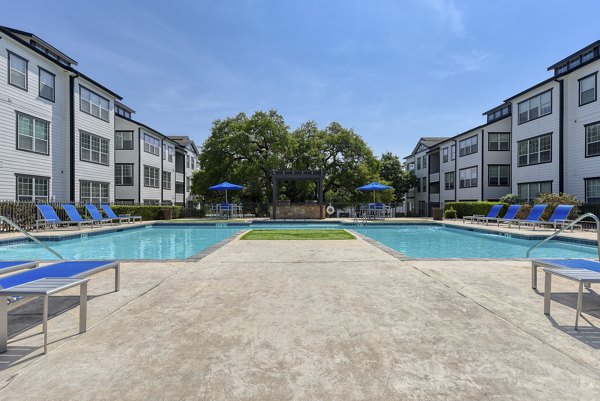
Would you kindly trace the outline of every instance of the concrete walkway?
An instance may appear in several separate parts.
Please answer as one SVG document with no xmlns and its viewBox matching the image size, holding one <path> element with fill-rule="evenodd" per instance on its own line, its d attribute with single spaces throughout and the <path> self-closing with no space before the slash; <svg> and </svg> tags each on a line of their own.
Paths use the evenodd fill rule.
<svg viewBox="0 0 600 401">
<path fill-rule="evenodd" d="M 25 360 L 0 372 L 0 399 L 30 400 L 452 400 L 514 399 L 523 400 L 592 399 L 600 394 L 600 334 L 597 317 L 583 322 L 583 336 L 570 329 L 574 319 L 574 285 L 557 279 L 553 289 L 559 292 L 551 320 L 542 314 L 542 297 L 529 288 L 530 273 L 525 262 L 511 261 L 401 262 L 363 241 L 234 241 L 199 262 L 172 264 L 124 264 L 122 292 L 102 295 L 89 301 L 91 327 L 86 334 L 69 337 L 76 329 L 76 309 L 51 319 L 50 339 L 65 338 L 53 344 L 50 354 Z M 10 342 L 11 349 L 42 344 L 38 327 Z M 588 296 L 586 306 L 600 309 L 597 297 Z M 90 293 L 101 283 L 110 281 L 107 275 L 98 275 Z"/>
</svg>

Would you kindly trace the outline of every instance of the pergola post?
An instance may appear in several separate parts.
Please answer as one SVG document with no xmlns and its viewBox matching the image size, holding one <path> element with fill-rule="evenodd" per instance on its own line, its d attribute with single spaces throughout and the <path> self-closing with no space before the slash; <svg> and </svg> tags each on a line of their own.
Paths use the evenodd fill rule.
<svg viewBox="0 0 600 401">
<path fill-rule="evenodd" d="M 276 211 L 278 196 L 278 180 L 275 174 L 273 174 L 272 179 L 272 184 L 273 188 L 272 195 L 272 214 L 271 218 L 276 220 Z"/>
</svg>

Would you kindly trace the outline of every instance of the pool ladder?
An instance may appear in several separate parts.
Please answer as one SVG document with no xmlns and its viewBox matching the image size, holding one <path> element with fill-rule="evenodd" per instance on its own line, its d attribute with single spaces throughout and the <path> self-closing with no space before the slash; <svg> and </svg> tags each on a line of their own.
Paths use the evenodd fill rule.
<svg viewBox="0 0 600 401">
<path fill-rule="evenodd" d="M 54 250 L 36 238 L 26 231 L 21 227 L 11 220 L 4 216 L 0 216 L 0 222 L 3 222 L 9 225 L 30 239 L 37 244 L 41 246 L 51 253 L 58 257 L 60 260 L 64 260 L 64 257 Z"/>
<path fill-rule="evenodd" d="M 597 237 L 598 257 L 600 261 L 600 219 L 595 215 L 591 213 L 585 213 L 574 220 L 568 224 L 539 242 L 528 249 L 525 256 L 529 259 L 531 251 L 552 239 L 566 230 L 572 227 L 579 222 L 587 218 L 591 218 L 595 221 Z"/>
</svg>

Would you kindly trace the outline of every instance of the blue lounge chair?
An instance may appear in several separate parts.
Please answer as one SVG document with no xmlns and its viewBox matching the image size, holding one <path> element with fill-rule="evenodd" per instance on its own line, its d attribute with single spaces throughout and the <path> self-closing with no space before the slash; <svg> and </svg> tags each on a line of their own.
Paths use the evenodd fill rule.
<svg viewBox="0 0 600 401">
<path fill-rule="evenodd" d="M 4 277 L 0 277 L 0 289 L 9 289 L 21 285 L 33 282 L 37 280 L 51 278 L 84 278 L 109 269 L 115 269 L 115 292 L 119 291 L 120 287 L 120 266 L 119 262 L 113 261 L 65 261 L 36 268 Z M 36 299 L 23 293 L 23 296 L 11 296 L 4 299 L 0 299 L 0 352 L 6 352 L 8 334 L 7 315 L 9 311 L 17 307 L 34 299 Z"/>
<path fill-rule="evenodd" d="M 574 205 L 558 205 L 555 209 L 548 221 L 539 220 L 523 221 L 518 222 L 519 229 L 521 225 L 527 226 L 527 225 L 531 226 L 534 231 L 537 226 L 550 225 L 554 226 L 555 231 L 558 223 L 560 225 L 565 223 Z"/>
<path fill-rule="evenodd" d="M 10 273 L 21 270 L 33 268 L 37 267 L 39 263 L 32 261 L 0 261 L 0 274 L 5 274 Z"/>
<path fill-rule="evenodd" d="M 91 204 L 86 204 L 85 207 L 87 211 L 90 215 L 95 221 L 109 222 L 112 226 L 114 219 L 110 218 L 104 218 L 100 212 L 98 210 L 95 205 Z M 123 220 L 128 221 L 128 219 L 122 218 L 118 218 L 120 224 Z"/>
<path fill-rule="evenodd" d="M 109 218 L 113 219 L 121 219 L 128 218 L 130 222 L 135 222 L 135 220 L 139 220 L 141 223 L 142 219 L 142 216 L 134 216 L 126 214 L 124 215 L 116 215 L 115 213 L 109 205 L 105 204 L 104 203 L 101 207 Z"/>
<path fill-rule="evenodd" d="M 497 221 L 498 223 L 506 221 L 514 220 L 517 214 L 521 207 L 521 205 L 511 205 L 508 209 L 504 216 L 502 218 L 496 217 L 480 217 L 477 222 L 485 222 L 488 226 L 490 221 Z"/>
<path fill-rule="evenodd" d="M 59 218 L 52 206 L 45 204 L 37 204 L 36 206 L 42 215 L 42 219 L 36 219 L 36 231 L 39 231 L 40 226 L 43 226 L 45 228 L 49 226 L 54 227 L 61 225 L 69 226 L 76 225 L 80 228 L 82 222 L 74 221 L 64 221 Z"/>
<path fill-rule="evenodd" d="M 600 262 L 587 259 L 532 259 L 532 288 L 537 290 L 537 267 L 575 269 L 584 269 L 600 273 Z"/>
<path fill-rule="evenodd" d="M 493 205 L 487 215 L 483 216 L 479 215 L 465 216 L 463 216 L 463 223 L 464 223 L 468 220 L 470 220 L 472 225 L 476 220 L 478 223 L 480 218 L 496 218 L 500 212 L 503 206 L 502 204 L 496 204 L 498 205 Z"/>
<path fill-rule="evenodd" d="M 543 213 L 547 206 L 546 204 L 540 204 L 538 205 L 534 205 L 529 214 L 525 219 L 517 219 L 505 221 L 508 223 L 508 227 L 510 228 L 512 224 L 518 224 L 519 229 L 521 224 L 529 223 L 539 221 Z"/>
<path fill-rule="evenodd" d="M 80 228 L 81 224 L 89 224 L 93 230 L 94 226 L 95 220 L 83 219 L 77 210 L 74 205 L 68 204 L 62 204 L 63 209 L 65 210 L 71 221 L 78 222 L 80 223 Z"/>
</svg>

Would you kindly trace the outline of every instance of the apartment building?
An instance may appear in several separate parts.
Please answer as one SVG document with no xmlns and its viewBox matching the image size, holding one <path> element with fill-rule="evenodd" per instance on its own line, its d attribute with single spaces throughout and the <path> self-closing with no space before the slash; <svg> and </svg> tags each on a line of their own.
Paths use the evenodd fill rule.
<svg viewBox="0 0 600 401">
<path fill-rule="evenodd" d="M 0 153 L 0 198 L 27 201 L 41 201 L 58 200 L 106 202 L 114 200 L 114 164 L 112 148 L 112 140 L 114 133 L 114 101 L 122 99 L 119 95 L 75 69 L 77 62 L 34 34 L 0 26 L 0 140 L 2 145 Z"/>
<path fill-rule="evenodd" d="M 416 187 L 407 193 L 405 203 L 405 209 L 407 214 L 416 214 L 420 216 L 428 215 L 431 207 L 431 201 L 429 197 L 430 187 L 429 161 L 435 159 L 429 157 L 428 153 L 430 149 L 434 148 L 437 144 L 448 139 L 447 137 L 422 137 L 417 144 L 411 154 L 405 158 L 405 165 L 408 170 L 414 172 L 418 182 Z"/>
</svg>

